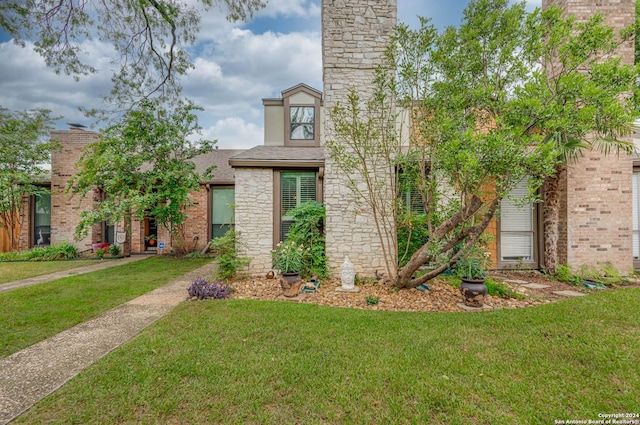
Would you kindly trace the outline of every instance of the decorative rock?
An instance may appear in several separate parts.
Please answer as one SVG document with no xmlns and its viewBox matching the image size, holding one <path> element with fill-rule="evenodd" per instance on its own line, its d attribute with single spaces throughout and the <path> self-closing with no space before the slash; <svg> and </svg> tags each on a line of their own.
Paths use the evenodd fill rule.
<svg viewBox="0 0 640 425">
<path fill-rule="evenodd" d="M 540 284 L 534 283 L 528 283 L 521 286 L 531 289 L 542 289 L 551 287 L 551 285 Z"/>
<path fill-rule="evenodd" d="M 554 291 L 553 294 L 554 294 L 567 297 L 577 297 L 586 296 L 586 294 L 581 292 L 569 290 L 565 290 L 561 291 Z"/>
<path fill-rule="evenodd" d="M 467 311 L 475 311 L 490 310 L 493 308 L 488 305 L 485 304 L 481 306 L 477 307 L 475 307 L 469 306 L 461 302 L 460 302 L 456 304 L 458 307 L 462 308 Z"/>
</svg>

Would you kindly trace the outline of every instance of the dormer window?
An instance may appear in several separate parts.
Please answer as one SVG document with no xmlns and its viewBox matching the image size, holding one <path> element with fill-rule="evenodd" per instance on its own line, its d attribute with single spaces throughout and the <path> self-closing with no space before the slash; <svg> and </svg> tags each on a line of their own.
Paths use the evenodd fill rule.
<svg viewBox="0 0 640 425">
<path fill-rule="evenodd" d="M 290 106 L 290 140 L 314 140 L 315 136 L 315 108 L 311 106 Z"/>
<path fill-rule="evenodd" d="M 320 122 L 322 118 L 322 92 L 303 84 L 299 84 L 283 91 L 281 98 L 263 99 L 265 123 L 265 133 L 264 144 L 268 146 L 311 147 L 320 147 Z"/>
</svg>

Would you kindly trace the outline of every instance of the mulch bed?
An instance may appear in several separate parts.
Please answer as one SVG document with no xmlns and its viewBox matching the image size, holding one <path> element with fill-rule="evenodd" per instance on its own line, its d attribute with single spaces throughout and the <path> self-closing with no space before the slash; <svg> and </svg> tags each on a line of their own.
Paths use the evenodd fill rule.
<svg viewBox="0 0 640 425">
<path fill-rule="evenodd" d="M 429 312 L 451 312 L 468 310 L 461 306 L 462 298 L 458 289 L 445 282 L 445 280 L 437 278 L 428 283 L 430 290 L 398 289 L 375 282 L 358 285 L 360 293 L 336 292 L 336 288 L 341 286 L 339 279 L 323 279 L 317 291 L 310 293 L 302 293 L 292 298 L 285 297 L 278 279 L 271 279 L 254 277 L 229 283 L 234 290 L 232 297 L 239 299 L 282 300 L 347 308 L 354 308 L 372 310 Z M 507 299 L 491 296 L 487 296 L 483 310 L 510 308 L 521 308 L 551 303 L 568 297 L 553 293 L 559 291 L 578 291 L 587 294 L 596 291 L 553 280 L 538 272 L 532 271 L 513 271 L 509 272 L 497 272 L 490 274 L 494 279 L 504 282 L 513 290 L 524 295 L 524 299 Z M 537 289 L 523 287 L 524 282 L 551 285 L 547 288 Z M 375 305 L 367 305 L 366 297 L 379 297 L 379 303 Z"/>
</svg>

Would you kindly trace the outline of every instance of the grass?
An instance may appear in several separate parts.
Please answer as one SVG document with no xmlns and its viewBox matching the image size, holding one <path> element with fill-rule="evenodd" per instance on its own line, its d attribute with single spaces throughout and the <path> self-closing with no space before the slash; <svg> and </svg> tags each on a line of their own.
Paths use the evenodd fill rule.
<svg viewBox="0 0 640 425">
<path fill-rule="evenodd" d="M 201 259 L 189 260 L 182 260 L 171 258 L 153 257 L 131 263 L 85 274 L 61 279 L 0 294 L 0 357 L 4 357 L 100 314 L 112 308 L 158 287 L 210 261 Z"/>
<path fill-rule="evenodd" d="M 111 423 L 270 424 L 274 423 L 335 424 L 353 423 L 382 424 L 548 424 L 558 420 L 599 420 L 598 413 L 637 413 L 640 390 L 640 314 L 638 289 L 624 289 L 527 309 L 466 313 L 401 313 L 342 309 L 303 304 L 246 300 L 200 301 L 180 304 L 170 315 L 100 361 L 19 418 L 16 423 Z"/>
<path fill-rule="evenodd" d="M 54 261 L 32 262 L 0 262 L 0 284 L 22 279 L 63 271 L 90 265 L 96 264 L 96 260 L 73 260 L 69 261 Z"/>
</svg>

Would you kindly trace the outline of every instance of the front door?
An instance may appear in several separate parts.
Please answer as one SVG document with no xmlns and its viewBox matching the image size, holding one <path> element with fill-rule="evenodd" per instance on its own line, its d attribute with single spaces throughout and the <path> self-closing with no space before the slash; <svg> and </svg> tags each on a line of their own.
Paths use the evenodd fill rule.
<svg viewBox="0 0 640 425">
<path fill-rule="evenodd" d="M 145 250 L 157 250 L 157 225 L 156 221 L 154 217 L 145 217 L 145 233 L 144 237 L 145 241 Z"/>
</svg>

